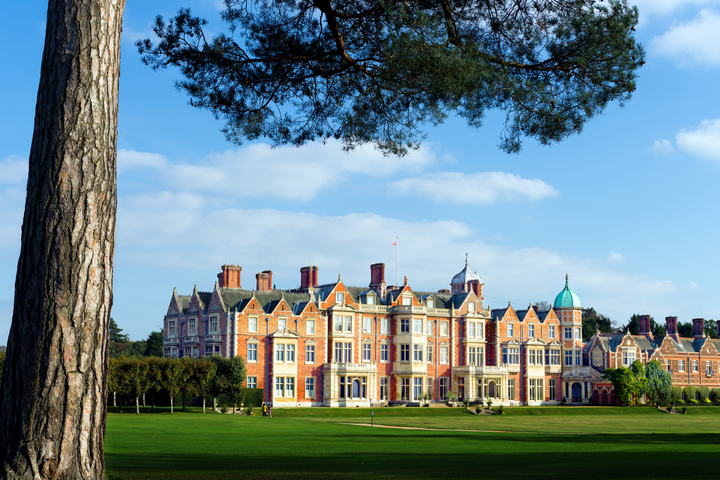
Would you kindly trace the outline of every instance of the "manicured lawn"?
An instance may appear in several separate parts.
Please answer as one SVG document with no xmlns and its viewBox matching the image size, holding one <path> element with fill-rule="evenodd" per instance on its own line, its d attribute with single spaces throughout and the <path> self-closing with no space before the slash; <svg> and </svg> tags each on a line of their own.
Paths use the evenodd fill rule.
<svg viewBox="0 0 720 480">
<path fill-rule="evenodd" d="M 693 408 L 688 415 L 667 415 L 650 408 L 511 408 L 502 416 L 473 416 L 461 409 L 395 408 L 375 408 L 375 424 L 428 428 L 432 430 L 405 430 L 347 425 L 351 423 L 369 423 L 370 409 L 275 409 L 274 418 L 250 417 L 199 413 L 197 408 L 171 415 L 163 409 L 157 414 L 109 413 L 107 421 L 106 450 L 107 472 L 123 480 L 141 479 L 322 478 L 552 478 L 631 479 L 718 478 L 720 474 L 720 407 Z"/>
</svg>

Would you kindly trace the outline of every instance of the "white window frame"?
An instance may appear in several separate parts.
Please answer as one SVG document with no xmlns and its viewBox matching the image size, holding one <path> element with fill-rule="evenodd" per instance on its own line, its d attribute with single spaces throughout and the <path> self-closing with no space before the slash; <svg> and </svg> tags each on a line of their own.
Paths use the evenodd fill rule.
<svg viewBox="0 0 720 480">
<path fill-rule="evenodd" d="M 168 323 L 168 338 L 172 338 L 176 336 L 176 321 L 174 320 L 169 320 Z"/>
<path fill-rule="evenodd" d="M 341 292 L 336 292 L 335 297 L 335 303 L 338 304 L 343 304 L 345 301 L 345 293 Z"/>
<path fill-rule="evenodd" d="M 475 311 L 475 303 L 473 302 L 469 302 L 468 305 L 468 312 L 470 313 L 474 313 Z"/>
<path fill-rule="evenodd" d="M 366 342 L 362 344 L 362 362 L 367 363 L 371 362 L 372 360 L 372 347 L 371 343 L 367 342 Z"/>
<path fill-rule="evenodd" d="M 441 321 L 443 322 L 440 322 L 440 336 L 444 336 L 445 337 L 449 336 L 449 322 L 445 321 Z"/>
<path fill-rule="evenodd" d="M 535 325 L 533 324 L 528 324 L 528 337 L 531 338 L 535 338 Z"/>
<path fill-rule="evenodd" d="M 510 337 L 514 337 L 514 323 L 508 323 L 507 326 L 507 336 Z"/>
<path fill-rule="evenodd" d="M 248 376 L 247 379 L 247 388 L 254 388 L 254 389 L 258 388 L 257 386 L 258 382 L 257 384 L 258 377 L 256 376 Z"/>
<path fill-rule="evenodd" d="M 383 334 L 388 334 L 389 332 L 389 318 L 385 317 L 380 319 L 380 333 Z"/>
<path fill-rule="evenodd" d="M 421 319 L 413 319 L 413 334 L 423 334 L 423 320 Z"/>
<path fill-rule="evenodd" d="M 192 336 L 197 335 L 197 318 L 188 318 L 188 336 Z"/>
<path fill-rule="evenodd" d="M 210 334 L 214 334 L 218 332 L 218 316 L 216 315 L 212 315 L 214 316 L 210 316 L 209 323 L 209 332 Z"/>
<path fill-rule="evenodd" d="M 678 360 L 678 372 L 685 372 L 685 362 L 683 359 L 679 359 L 681 360 Z"/>
<path fill-rule="evenodd" d="M 366 333 L 372 333 L 372 317 L 363 317 L 363 332 Z"/>
<path fill-rule="evenodd" d="M 247 359 L 248 363 L 258 363 L 258 356 L 259 344 L 258 342 L 252 341 L 253 342 L 248 342 L 247 347 Z"/>
<path fill-rule="evenodd" d="M 567 340 L 572 340 L 572 328 L 568 327 L 565 327 L 564 330 L 564 339 Z"/>
<path fill-rule="evenodd" d="M 257 333 L 258 325 L 258 317 L 254 316 L 248 318 L 248 332 L 255 333 Z"/>
<path fill-rule="evenodd" d="M 692 373 L 698 373 L 699 371 L 699 364 L 698 360 L 692 360 Z"/>
<path fill-rule="evenodd" d="M 406 363 L 410 362 L 410 345 L 408 344 L 402 344 L 400 345 L 399 354 L 399 362 Z"/>
<path fill-rule="evenodd" d="M 427 308 L 434 308 L 434 299 L 430 298 L 428 298 L 427 301 Z"/>
<path fill-rule="evenodd" d="M 402 303 L 402 306 L 412 306 L 412 296 L 410 295 L 404 294 L 401 299 Z"/>
<path fill-rule="evenodd" d="M 555 325 L 549 325 L 549 331 L 548 335 L 550 339 L 555 339 Z"/>
<path fill-rule="evenodd" d="M 410 319 L 408 318 L 402 318 L 404 319 L 400 319 L 400 330 L 399 328 L 400 333 L 410 333 Z"/>
<path fill-rule="evenodd" d="M 441 345 L 439 351 L 439 363 L 442 364 L 449 364 L 448 353 L 448 346 L 446 345 Z"/>
<path fill-rule="evenodd" d="M 306 377 L 305 380 L 305 398 L 314 399 L 316 394 L 315 383 L 315 377 Z"/>
<path fill-rule="evenodd" d="M 389 344 L 385 343 L 381 343 L 380 346 L 380 362 L 383 363 L 389 363 L 390 354 L 389 356 L 390 349 L 389 348 Z"/>
<path fill-rule="evenodd" d="M 417 344 L 413 344 L 413 362 L 422 362 L 423 360 L 423 350 L 422 345 Z"/>
<path fill-rule="evenodd" d="M 278 320 L 278 330 L 284 331 L 287 330 L 287 318 L 285 317 L 279 317 Z"/>
<path fill-rule="evenodd" d="M 315 364 L 316 346 L 315 344 L 307 344 L 306 342 L 305 347 L 305 363 L 308 364 Z"/>
<path fill-rule="evenodd" d="M 315 319 L 307 319 L 306 322 L 306 335 L 315 335 Z"/>
</svg>

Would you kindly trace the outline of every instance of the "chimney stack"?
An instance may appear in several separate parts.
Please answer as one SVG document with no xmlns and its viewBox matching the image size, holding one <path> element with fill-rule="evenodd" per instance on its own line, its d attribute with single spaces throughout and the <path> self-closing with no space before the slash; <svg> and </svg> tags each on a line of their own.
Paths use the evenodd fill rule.
<svg viewBox="0 0 720 480">
<path fill-rule="evenodd" d="M 639 325 L 639 334 L 647 337 L 651 340 L 653 339 L 653 335 L 651 329 L 651 322 L 650 315 L 641 315 L 638 317 Z"/>
<path fill-rule="evenodd" d="M 310 289 L 318 286 L 317 278 L 318 268 L 317 266 L 309 266 L 301 268 L 301 290 L 306 291 Z"/>
<path fill-rule="evenodd" d="M 692 320 L 693 324 L 693 334 L 694 338 L 704 338 L 705 334 L 704 329 L 704 324 L 705 320 L 702 318 L 696 318 Z"/>
<path fill-rule="evenodd" d="M 240 283 L 242 267 L 235 265 L 222 265 L 222 272 L 217 275 L 218 279 L 218 283 L 221 288 L 232 288 L 241 289 L 241 283 Z"/>
<path fill-rule="evenodd" d="M 483 286 L 480 282 L 479 280 L 475 279 L 476 280 L 471 280 L 468 284 L 470 288 L 480 300 L 483 300 Z"/>
<path fill-rule="evenodd" d="M 256 291 L 272 291 L 272 270 L 267 270 L 260 273 L 256 274 Z"/>
<path fill-rule="evenodd" d="M 677 341 L 679 341 L 678 333 L 677 328 L 677 317 L 673 317 L 669 316 L 670 317 L 666 317 L 666 327 L 667 335 L 673 338 Z"/>
<path fill-rule="evenodd" d="M 385 263 L 377 263 L 370 266 L 371 270 L 371 282 L 369 286 L 372 289 L 379 295 L 382 300 L 384 300 L 386 294 L 385 271 Z"/>
</svg>

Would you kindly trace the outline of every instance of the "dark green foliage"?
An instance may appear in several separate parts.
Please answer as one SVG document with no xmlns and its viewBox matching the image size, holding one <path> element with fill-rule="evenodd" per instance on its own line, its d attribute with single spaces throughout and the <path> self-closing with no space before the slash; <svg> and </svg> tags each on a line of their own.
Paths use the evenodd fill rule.
<svg viewBox="0 0 720 480">
<path fill-rule="evenodd" d="M 123 331 L 116 323 L 113 318 L 110 318 L 109 331 L 109 338 L 110 342 L 117 343 L 127 343 L 129 340 L 129 335 L 121 333 Z"/>
<path fill-rule="evenodd" d="M 595 333 L 596 326 L 600 333 L 613 333 L 613 328 L 612 321 L 607 317 L 596 312 L 594 308 L 585 308 L 582 313 L 582 337 L 584 342 L 589 341 Z"/>
<path fill-rule="evenodd" d="M 716 403 L 720 403 L 720 388 L 712 388 L 710 394 L 710 400 Z"/>
<path fill-rule="evenodd" d="M 696 396 L 697 392 L 697 387 L 693 386 L 686 386 L 683 391 L 686 404 L 690 405 L 694 405 L 697 404 L 697 400 Z"/>
<path fill-rule="evenodd" d="M 705 386 L 700 386 L 699 388 L 698 386 L 696 391 L 699 398 L 699 402 L 704 405 L 710 398 L 711 391 L 709 387 Z"/>
<path fill-rule="evenodd" d="M 705 321 L 704 327 L 706 335 L 710 338 L 715 339 L 719 339 L 716 320 L 710 319 Z"/>
<path fill-rule="evenodd" d="M 654 360 L 647 363 L 645 367 L 645 375 L 647 379 L 647 385 L 645 391 L 650 402 L 656 405 L 664 405 L 668 403 L 671 396 L 672 380 L 672 376 L 658 361 Z"/>
<path fill-rule="evenodd" d="M 247 388 L 249 389 L 245 389 L 244 406 L 260 407 L 264 399 L 264 390 L 256 388 L 255 389 L 251 389 Z"/>
<path fill-rule="evenodd" d="M 632 364 L 630 369 L 624 367 L 620 367 L 616 369 L 609 368 L 604 371 L 603 378 L 609 379 L 613 384 L 614 391 L 616 396 L 620 402 L 628 406 L 636 405 L 640 397 L 646 390 L 648 381 L 645 375 L 645 369 L 641 362 L 638 360 Z"/>
<path fill-rule="evenodd" d="M 235 409 L 236 404 L 245 403 L 246 393 L 247 389 L 243 386 L 246 379 L 246 366 L 243 358 L 239 356 L 231 358 L 230 377 L 227 392 L 228 397 L 233 403 Z"/>
<path fill-rule="evenodd" d="M 316 139 L 340 138 L 347 149 L 365 143 L 373 143 L 386 152 L 402 154 L 423 140 L 422 124 L 439 124 L 452 112 L 464 117 L 471 127 L 481 127 L 485 113 L 498 108 L 507 114 L 500 145 L 506 152 L 518 152 L 522 137 L 532 137 L 547 145 L 581 131 L 586 121 L 602 112 L 610 101 L 624 105 L 636 87 L 637 70 L 644 62 L 644 53 L 633 34 L 639 12 L 624 0 L 605 1 L 565 0 L 551 2 L 446 0 L 438 2 L 415 0 L 397 2 L 358 0 L 345 2 L 268 0 L 261 1 L 227 0 L 222 17 L 231 31 L 210 39 L 204 34 L 205 20 L 193 16 L 186 8 L 167 23 L 159 16 L 153 28 L 160 41 L 156 46 L 148 39 L 136 42 L 144 62 L 154 68 L 178 67 L 184 79 L 176 85 L 190 96 L 190 105 L 209 110 L 225 123 L 226 138 L 236 143 L 265 136 L 274 143 L 300 145 Z"/>
<path fill-rule="evenodd" d="M 151 332 L 146 341 L 146 346 L 143 355 L 147 357 L 148 356 L 163 357 L 163 338 L 164 338 L 162 330 L 159 332 L 155 331 Z"/>
<path fill-rule="evenodd" d="M 678 322 L 677 327 L 679 336 L 682 337 L 693 337 L 693 326 L 691 322 L 683 322 L 685 323 Z"/>
<path fill-rule="evenodd" d="M 677 404 L 682 402 L 683 395 L 683 391 L 681 387 L 673 386 L 670 390 L 670 394 L 668 399 L 668 403 L 673 404 Z"/>
</svg>

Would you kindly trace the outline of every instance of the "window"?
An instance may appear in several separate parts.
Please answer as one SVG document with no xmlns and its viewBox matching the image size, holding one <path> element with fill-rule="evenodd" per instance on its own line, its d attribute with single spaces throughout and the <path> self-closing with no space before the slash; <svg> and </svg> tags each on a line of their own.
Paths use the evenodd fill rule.
<svg viewBox="0 0 720 480">
<path fill-rule="evenodd" d="M 423 394 L 422 387 L 422 378 L 414 378 L 413 381 L 413 400 L 417 400 Z"/>
<path fill-rule="evenodd" d="M 448 364 L 448 347 L 446 346 L 441 346 L 439 350 L 439 363 L 444 364 Z"/>
<path fill-rule="evenodd" d="M 309 335 L 314 335 L 315 333 L 315 320 L 310 320 L 309 318 L 306 322 L 306 334 Z"/>
<path fill-rule="evenodd" d="M 248 362 L 257 362 L 258 360 L 258 344 L 256 343 L 248 343 L 247 348 L 247 354 Z"/>
<path fill-rule="evenodd" d="M 380 326 L 381 334 L 388 334 L 389 332 L 389 319 L 387 318 L 382 318 L 380 321 Z"/>
<path fill-rule="evenodd" d="M 467 324 L 467 337 L 470 338 L 474 338 L 475 336 L 475 323 L 471 322 Z"/>
<path fill-rule="evenodd" d="M 427 308 L 434 308 L 434 299 L 430 298 L 428 298 L 427 301 Z"/>
<path fill-rule="evenodd" d="M 433 361 L 433 346 L 432 344 L 428 344 L 426 348 L 427 354 L 427 361 L 428 363 L 432 363 Z"/>
<path fill-rule="evenodd" d="M 285 345 L 283 344 L 277 344 L 276 347 L 276 362 L 280 362 L 284 363 L 285 359 Z"/>
<path fill-rule="evenodd" d="M 520 363 L 519 348 L 509 348 L 508 351 L 508 363 L 511 364 L 518 364 Z"/>
<path fill-rule="evenodd" d="M 213 346 L 211 345 L 206 345 L 205 348 L 205 356 L 208 357 L 213 355 Z"/>
<path fill-rule="evenodd" d="M 713 374 L 712 371 L 712 362 L 710 361 L 706 361 L 706 374 L 707 376 L 711 376 Z"/>
<path fill-rule="evenodd" d="M 313 377 L 306 377 L 305 382 L 305 398 L 314 398 L 315 396 L 315 378 Z"/>
<path fill-rule="evenodd" d="M 405 306 L 411 306 L 412 304 L 412 300 L 410 295 L 403 295 L 402 300 L 402 305 Z"/>
<path fill-rule="evenodd" d="M 404 344 L 402 344 L 400 350 L 400 361 L 403 362 L 409 362 L 410 358 L 410 345 Z"/>
<path fill-rule="evenodd" d="M 549 378 L 549 393 L 548 391 L 549 400 L 553 401 L 557 400 L 557 393 L 556 380 L 555 378 L 551 378 L 550 380 Z"/>
<path fill-rule="evenodd" d="M 343 317 L 341 316 L 337 316 L 333 318 L 334 328 L 333 327 L 334 332 L 336 332 L 341 333 L 343 328 Z"/>
<path fill-rule="evenodd" d="M 534 365 L 537 363 L 536 356 L 536 350 L 529 350 L 528 353 L 528 362 L 530 365 Z"/>
<path fill-rule="evenodd" d="M 172 348 L 171 351 L 171 357 L 173 358 L 177 358 L 178 356 L 178 349 L 176 348 Z"/>
<path fill-rule="evenodd" d="M 685 372 L 685 361 L 683 360 L 678 360 L 678 371 L 681 372 Z"/>
<path fill-rule="evenodd" d="M 190 336 L 195 335 L 197 334 L 196 325 L 196 320 L 195 318 L 191 318 L 189 319 L 188 320 L 188 335 Z"/>
<path fill-rule="evenodd" d="M 564 328 L 564 338 L 567 340 L 572 340 L 572 329 L 570 328 Z"/>
<path fill-rule="evenodd" d="M 286 345 L 286 362 L 289 363 L 294 363 L 295 361 L 295 345 Z"/>
<path fill-rule="evenodd" d="M 448 326 L 448 322 L 440 322 L 440 335 L 443 336 L 448 336 L 449 327 Z"/>
<path fill-rule="evenodd" d="M 507 326 L 507 336 L 512 337 L 514 336 L 514 325 L 513 323 L 509 323 Z"/>
<path fill-rule="evenodd" d="M 475 312 L 475 303 L 473 302 L 469 302 L 468 305 L 468 312 L 470 313 Z"/>
<path fill-rule="evenodd" d="M 439 390 L 438 394 L 439 394 L 440 399 L 446 399 L 448 394 L 449 384 L 449 378 L 447 377 L 441 377 L 438 384 Z"/>
<path fill-rule="evenodd" d="M 529 324 L 528 327 L 528 332 L 529 338 L 534 338 L 535 336 L 535 325 L 533 324 Z"/>
<path fill-rule="evenodd" d="M 389 360 L 389 345 L 387 344 L 381 344 L 380 347 L 380 361 L 383 362 L 388 362 Z"/>
<path fill-rule="evenodd" d="M 192 347 L 185 347 L 184 352 L 184 356 L 191 356 L 192 349 L 190 348 Z"/>
<path fill-rule="evenodd" d="M 401 327 L 400 329 L 401 333 L 409 333 L 410 329 L 409 323 L 409 319 L 401 319 Z"/>
<path fill-rule="evenodd" d="M 364 317 L 363 320 L 363 332 L 368 333 L 372 333 L 372 318 L 370 317 Z"/>
<path fill-rule="evenodd" d="M 422 347 L 421 345 L 413 345 L 413 361 L 416 362 L 422 362 L 423 358 L 423 354 Z"/>
<path fill-rule="evenodd" d="M 344 303 L 345 301 L 345 294 L 343 293 L 337 292 L 336 295 L 335 303 L 340 304 Z"/>
<path fill-rule="evenodd" d="M 285 318 L 278 318 L 278 330 L 285 331 L 287 328 L 287 319 Z"/>
<path fill-rule="evenodd" d="M 257 388 L 257 377 L 255 376 L 248 376 L 247 379 L 247 388 L 251 388 L 253 389 Z"/>
<path fill-rule="evenodd" d="M 347 377 L 341 376 L 339 378 L 339 398 L 346 398 L 346 387 L 345 378 Z"/>
<path fill-rule="evenodd" d="M 290 377 L 286 377 L 286 385 L 285 396 L 291 398 L 295 397 L 294 388 L 294 378 Z"/>
<path fill-rule="evenodd" d="M 344 332 L 347 333 L 352 333 L 352 316 L 345 316 L 344 318 L 343 316 Z"/>
<path fill-rule="evenodd" d="M 428 320 L 427 323 L 427 334 L 428 336 L 432 336 L 433 334 L 433 325 L 432 321 Z"/>
<path fill-rule="evenodd" d="M 284 397 L 285 395 L 285 378 L 283 377 L 276 377 L 275 386 L 276 386 L 275 395 L 277 397 Z"/>
<path fill-rule="evenodd" d="M 165 357 L 169 357 L 171 353 L 171 349 L 169 347 L 165 347 L 164 350 L 164 355 Z"/>
<path fill-rule="evenodd" d="M 176 333 L 176 322 L 173 320 L 168 322 L 168 337 L 175 337 Z"/>
<path fill-rule="evenodd" d="M 306 363 L 313 364 L 315 363 L 315 345 L 313 344 L 306 344 L 305 359 Z"/>
<path fill-rule="evenodd" d="M 570 350 L 566 350 L 565 353 L 565 366 L 572 366 L 572 351 Z"/>
<path fill-rule="evenodd" d="M 363 362 L 370 362 L 371 360 L 371 344 L 365 342 L 362 346 L 362 358 Z"/>
<path fill-rule="evenodd" d="M 375 303 L 375 297 L 372 295 L 368 294 L 366 297 L 366 304 L 370 305 L 374 305 Z"/>
<path fill-rule="evenodd" d="M 529 400 L 534 401 L 544 401 L 543 384 L 544 379 L 529 379 Z"/>
<path fill-rule="evenodd" d="M 508 362 L 508 349 L 507 347 L 503 347 L 502 350 L 502 362 L 503 364 L 507 364 Z"/>
<path fill-rule="evenodd" d="M 352 363 L 352 343 L 348 342 L 345 342 L 344 345 L 343 349 L 343 353 L 344 363 Z"/>
<path fill-rule="evenodd" d="M 581 340 L 581 329 L 579 328 L 575 328 L 575 339 L 579 340 L 580 338 Z"/>
<path fill-rule="evenodd" d="M 551 339 L 555 339 L 555 328 L 557 328 L 553 325 L 550 325 L 549 328 L 549 338 Z"/>
<path fill-rule="evenodd" d="M 575 353 L 575 364 L 576 366 L 580 366 L 582 365 L 582 361 L 581 352 L 580 350 L 576 350 Z"/>
<path fill-rule="evenodd" d="M 623 366 L 629 368 L 635 360 L 635 351 L 633 350 L 623 350 L 622 355 L 623 362 Z"/>
<path fill-rule="evenodd" d="M 423 332 L 423 323 L 422 319 L 413 319 L 413 333 L 416 334 L 422 334 Z"/>
<path fill-rule="evenodd" d="M 477 352 L 478 349 L 475 347 L 468 347 L 467 360 L 468 365 L 478 365 Z"/>
<path fill-rule="evenodd" d="M 558 349 L 554 349 L 550 350 L 550 365 L 560 365 L 560 350 Z"/>
<path fill-rule="evenodd" d="M 410 379 L 408 378 L 402 378 L 401 381 L 401 399 L 403 400 L 407 400 L 409 399 L 410 387 Z"/>
<path fill-rule="evenodd" d="M 258 318 L 256 317 L 249 317 L 248 324 L 248 331 L 251 332 L 256 333 L 257 331 L 258 322 Z"/>
<path fill-rule="evenodd" d="M 334 347 L 334 360 L 337 362 L 342 362 L 342 343 L 340 342 L 335 342 Z"/>
<path fill-rule="evenodd" d="M 389 377 L 381 377 L 380 380 L 380 392 L 379 399 L 387 401 L 388 400 L 389 388 Z"/>
<path fill-rule="evenodd" d="M 194 358 L 198 358 L 198 347 L 193 347 L 192 350 L 192 357 Z"/>
<path fill-rule="evenodd" d="M 427 377 L 426 380 L 426 387 L 425 389 L 426 393 L 431 400 L 434 396 L 433 379 L 432 377 Z"/>
<path fill-rule="evenodd" d="M 694 373 L 698 373 L 698 360 L 692 360 L 692 372 Z"/>
<path fill-rule="evenodd" d="M 510 378 L 509 380 L 508 378 L 508 399 L 512 401 L 516 400 L 515 387 L 515 380 L 514 378 Z"/>
<path fill-rule="evenodd" d="M 210 317 L 209 328 L 209 333 L 213 334 L 218 332 L 218 317 L 216 316 L 212 316 Z"/>
</svg>

